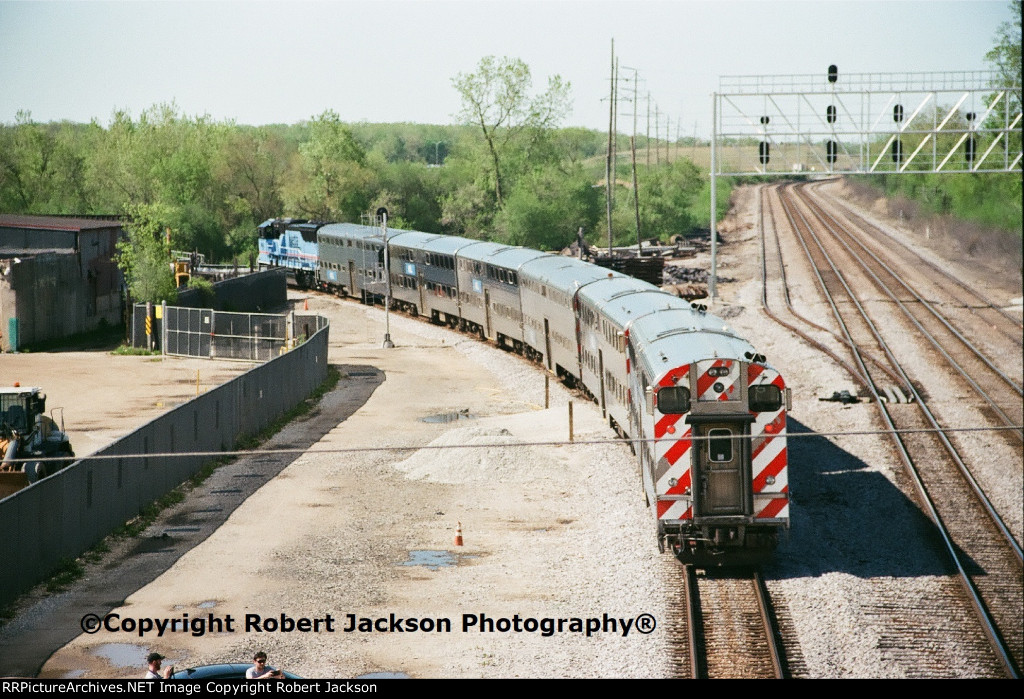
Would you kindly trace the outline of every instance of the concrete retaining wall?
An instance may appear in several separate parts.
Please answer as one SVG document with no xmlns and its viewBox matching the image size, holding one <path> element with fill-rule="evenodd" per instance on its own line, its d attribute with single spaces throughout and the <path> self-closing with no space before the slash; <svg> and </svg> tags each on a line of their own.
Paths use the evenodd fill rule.
<svg viewBox="0 0 1024 699">
<path fill-rule="evenodd" d="M 180 456 L 174 454 L 232 449 L 240 438 L 256 434 L 310 395 L 327 377 L 328 326 L 321 329 L 304 344 L 164 414 L 93 455 L 126 457 L 83 460 L 0 501 L 0 606 L 49 576 L 62 559 L 72 559 L 82 554 L 149 504 L 197 473 L 208 458 Z"/>
</svg>

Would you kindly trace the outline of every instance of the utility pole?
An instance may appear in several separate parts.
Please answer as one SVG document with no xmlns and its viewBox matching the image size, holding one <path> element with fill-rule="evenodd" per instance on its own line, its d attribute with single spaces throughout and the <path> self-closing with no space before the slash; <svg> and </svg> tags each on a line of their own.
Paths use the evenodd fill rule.
<svg viewBox="0 0 1024 699">
<path fill-rule="evenodd" d="M 711 254 L 711 268 L 709 278 L 709 300 L 713 304 L 717 298 L 716 280 L 717 274 L 717 233 L 716 228 L 717 224 L 716 199 L 716 164 L 717 118 L 717 111 L 718 95 L 716 92 L 713 96 L 713 110 L 710 158 L 710 232 Z"/>
<path fill-rule="evenodd" d="M 638 248 L 637 250 L 638 258 L 641 257 L 641 239 L 640 218 L 638 196 L 638 185 L 636 161 L 636 156 L 635 135 L 631 137 L 632 165 L 633 184 L 634 194 L 634 202 L 636 226 Z"/>
<path fill-rule="evenodd" d="M 631 138 L 632 168 L 634 196 L 634 202 L 638 248 L 638 259 L 641 255 L 640 247 L 641 241 L 640 219 L 638 196 L 638 182 L 636 158 L 636 146 L 635 142 L 637 126 L 637 120 L 638 104 L 637 100 L 638 74 L 634 67 L 633 123 L 633 134 Z"/>
<path fill-rule="evenodd" d="M 660 127 L 660 116 L 658 107 L 656 103 L 655 108 L 655 135 L 656 149 L 655 153 L 656 157 L 656 165 L 660 165 L 660 145 L 659 141 Z"/>
<path fill-rule="evenodd" d="M 606 212 L 608 239 L 608 247 L 609 255 L 611 255 L 612 245 L 612 198 L 611 175 L 612 151 L 612 142 L 614 122 L 614 77 L 615 71 L 614 38 L 611 41 L 611 75 L 610 86 L 608 147 L 606 157 Z"/>
<path fill-rule="evenodd" d="M 650 94 L 648 91 L 647 96 L 647 111 L 646 134 L 646 165 L 648 172 L 650 169 L 650 148 L 651 144 L 650 133 Z"/>
</svg>

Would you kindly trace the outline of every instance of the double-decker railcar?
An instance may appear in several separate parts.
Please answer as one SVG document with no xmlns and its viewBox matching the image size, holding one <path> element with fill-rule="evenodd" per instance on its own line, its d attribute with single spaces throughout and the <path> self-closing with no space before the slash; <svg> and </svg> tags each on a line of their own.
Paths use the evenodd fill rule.
<svg viewBox="0 0 1024 699">
<path fill-rule="evenodd" d="M 581 379 L 585 388 L 597 400 L 610 424 L 621 434 L 633 432 L 628 429 L 627 366 L 625 331 L 632 320 L 658 309 L 672 305 L 689 306 L 684 301 L 664 293 L 647 283 L 630 277 L 599 280 L 584 286 L 578 292 L 576 301 L 580 332 Z"/>
<path fill-rule="evenodd" d="M 789 527 L 789 497 L 786 436 L 787 389 L 781 376 L 745 340 L 731 332 L 720 318 L 690 309 L 668 308 L 637 317 L 626 329 L 632 437 L 641 462 L 646 498 L 655 511 L 659 547 L 669 547 L 678 558 L 707 566 L 759 561 L 774 549 L 779 534 Z"/>
<path fill-rule="evenodd" d="M 529 261 L 523 265 L 519 275 L 524 322 L 524 354 L 567 382 L 575 384 L 580 378 L 580 364 L 579 339 L 576 332 L 575 296 L 580 288 L 594 281 L 625 276 L 620 273 L 583 262 L 575 258 L 556 255 L 547 255 Z"/>
<path fill-rule="evenodd" d="M 461 248 L 457 254 L 457 277 L 461 311 L 464 330 L 478 334 L 484 339 L 493 340 L 498 346 L 522 352 L 523 322 L 519 280 L 519 270 L 527 261 L 547 255 L 542 252 L 525 248 L 507 246 L 486 242 L 481 242 Z"/>
<path fill-rule="evenodd" d="M 318 285 L 323 289 L 337 294 L 358 297 L 368 303 L 382 300 L 386 295 L 387 278 L 384 272 L 383 258 L 384 254 L 384 237 L 380 228 L 347 223 L 336 223 L 323 226 L 318 232 L 320 255 L 317 274 Z"/>
</svg>

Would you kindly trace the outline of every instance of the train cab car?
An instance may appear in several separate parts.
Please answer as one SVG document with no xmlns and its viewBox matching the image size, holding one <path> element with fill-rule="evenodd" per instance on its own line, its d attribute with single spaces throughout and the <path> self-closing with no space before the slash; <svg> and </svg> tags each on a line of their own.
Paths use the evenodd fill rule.
<svg viewBox="0 0 1024 699">
<path fill-rule="evenodd" d="M 630 323 L 638 318 L 653 312 L 674 308 L 690 310 L 687 302 L 665 293 L 648 283 L 631 277 L 619 279 L 607 279 L 596 281 L 581 288 L 576 298 L 582 383 L 584 387 L 595 399 L 609 423 L 620 434 L 630 434 L 627 393 L 627 368 L 624 332 Z"/>
<path fill-rule="evenodd" d="M 300 288 L 311 288 L 316 282 L 318 254 L 317 232 L 325 223 L 300 219 L 281 218 L 268 220 L 258 226 L 258 265 L 261 270 L 277 267 L 285 269 L 288 276 Z"/>
<path fill-rule="evenodd" d="M 659 548 L 669 548 L 681 561 L 707 566 L 759 563 L 774 549 L 780 533 L 789 528 L 789 497 L 786 438 L 786 412 L 789 395 L 781 376 L 743 339 L 731 333 L 720 318 L 690 310 L 674 309 L 647 314 L 630 323 L 626 331 L 627 355 L 630 365 L 631 416 L 640 437 L 633 442 L 641 459 L 645 495 L 656 516 Z"/>
<path fill-rule="evenodd" d="M 594 281 L 610 278 L 624 278 L 621 273 L 598 267 L 568 256 L 550 255 L 530 260 L 521 267 L 519 277 L 524 323 L 524 354 L 564 380 L 576 383 L 580 377 L 578 341 L 573 331 L 576 321 L 573 300 L 578 289 Z"/>
<path fill-rule="evenodd" d="M 389 235 L 389 258 L 392 307 L 415 316 L 425 311 L 425 281 L 422 277 L 425 266 L 425 254 L 422 247 L 429 242 L 441 238 L 440 235 L 414 231 L 403 231 L 399 236 L 397 230 L 394 239 Z"/>
<path fill-rule="evenodd" d="M 482 242 L 460 249 L 457 258 L 460 304 L 460 311 L 464 330 L 479 334 L 482 338 L 492 340 L 500 347 L 522 352 L 523 323 L 518 273 L 520 267 L 528 261 L 549 254 L 535 250 Z"/>
<path fill-rule="evenodd" d="M 320 287 L 338 294 L 358 297 L 365 303 L 383 303 L 387 290 L 387 280 L 384 270 L 384 236 L 381 228 L 348 223 L 337 223 L 323 226 L 319 232 L 320 259 L 318 269 L 318 280 Z M 402 233 L 388 235 L 389 241 Z"/>
</svg>

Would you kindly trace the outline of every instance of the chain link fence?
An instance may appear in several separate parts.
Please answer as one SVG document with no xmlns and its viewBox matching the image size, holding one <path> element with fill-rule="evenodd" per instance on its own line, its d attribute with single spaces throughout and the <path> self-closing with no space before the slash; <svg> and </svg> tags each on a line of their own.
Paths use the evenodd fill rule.
<svg viewBox="0 0 1024 699">
<path fill-rule="evenodd" d="M 321 316 L 305 313 L 271 314 L 226 312 L 209 309 L 168 306 L 151 306 L 136 304 L 133 309 L 132 347 L 156 349 L 167 355 L 252 361 L 266 361 L 303 342 L 322 328 L 327 321 Z"/>
</svg>

